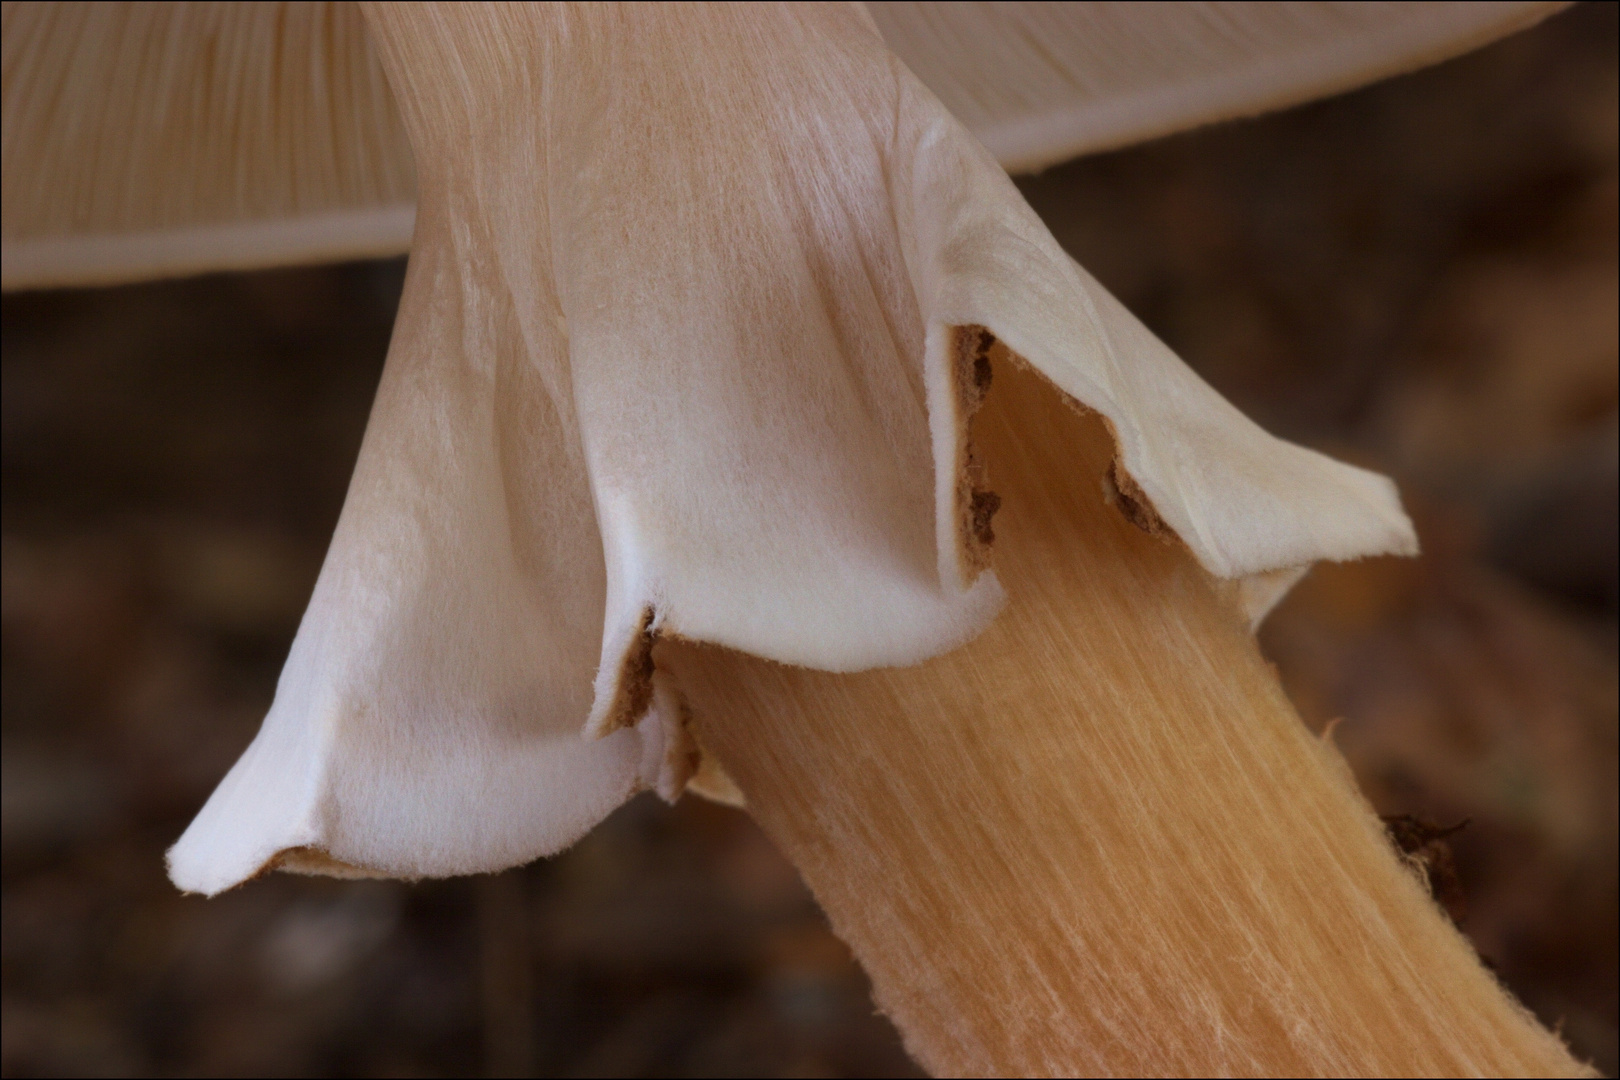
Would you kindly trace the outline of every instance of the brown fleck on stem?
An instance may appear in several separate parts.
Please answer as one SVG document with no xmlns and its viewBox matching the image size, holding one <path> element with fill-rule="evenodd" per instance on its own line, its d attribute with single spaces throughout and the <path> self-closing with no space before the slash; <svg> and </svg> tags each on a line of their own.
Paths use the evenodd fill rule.
<svg viewBox="0 0 1620 1080">
<path fill-rule="evenodd" d="M 958 555 L 963 571 L 963 581 L 970 581 L 990 566 L 990 554 L 994 536 L 992 520 L 1000 505 L 1000 497 L 987 488 L 984 465 L 971 437 L 971 420 L 988 394 L 993 374 L 992 355 L 1005 360 L 1011 353 L 984 326 L 958 326 L 952 328 L 951 357 L 954 380 L 956 422 L 960 428 L 956 444 L 957 455 L 954 467 L 956 479 L 955 506 Z"/>
<path fill-rule="evenodd" d="M 877 998 L 922 1064 L 939 1074 L 1581 1075 L 1584 1069 L 1498 985 L 1397 856 L 1337 755 L 1301 725 L 1241 621 L 1186 552 L 1148 537 L 1105 504 L 1100 490 L 1113 450 L 1099 421 L 1071 412 L 1032 375 L 1002 364 L 976 430 L 1005 507 L 997 521 L 997 567 L 1012 601 L 990 630 L 965 648 L 917 667 L 841 675 L 796 669 L 710 647 L 668 641 L 658 655 L 690 695 L 700 739 L 741 787 L 751 810 L 793 860 L 872 976 Z"/>
</svg>

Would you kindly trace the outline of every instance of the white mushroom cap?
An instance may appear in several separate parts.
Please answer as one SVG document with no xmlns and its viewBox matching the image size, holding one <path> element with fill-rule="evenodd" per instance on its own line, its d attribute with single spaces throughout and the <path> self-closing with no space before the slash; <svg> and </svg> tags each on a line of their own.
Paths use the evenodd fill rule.
<svg viewBox="0 0 1620 1080">
<path fill-rule="evenodd" d="M 1061 250 L 988 151 L 893 54 L 860 7 L 657 6 L 529 12 L 501 5 L 377 8 L 372 24 L 417 160 L 420 193 L 409 274 L 387 366 L 338 530 L 261 733 L 171 852 L 171 875 L 185 889 L 216 893 L 270 866 L 416 877 L 500 869 L 565 847 L 639 788 L 677 792 L 691 770 L 678 689 L 653 676 L 650 648 L 659 633 L 725 645 L 773 660 L 839 672 L 915 663 L 960 645 L 994 618 L 1002 592 L 984 557 L 988 513 L 965 423 L 984 388 L 976 374 L 996 349 L 1034 368 L 1076 405 L 1100 413 L 1116 436 L 1118 497 L 1143 525 L 1175 537 L 1258 618 L 1311 561 L 1416 551 L 1412 529 L 1388 480 L 1270 437 L 1221 399 Z M 6 174 L 11 175 L 12 57 L 8 23 Z"/>
<path fill-rule="evenodd" d="M 59 2 L 6 0 L 0 58 L 4 129 L 0 166 L 0 285 L 8 289 L 104 284 L 186 274 L 403 253 L 410 244 L 415 194 L 411 149 L 354 2 Z M 891 48 L 1008 170 L 1018 172 L 1209 122 L 1283 107 L 1452 56 L 1544 18 L 1561 3 L 950 3 L 909 1 L 871 5 L 872 15 Z"/>
<path fill-rule="evenodd" d="M 1453 57 L 1529 25 L 1568 5 L 1558 3 L 1381 2 L 959 3 L 904 0 L 869 5 L 888 44 L 1010 172 L 1035 171 L 1082 154 L 1118 147 L 1208 123 L 1284 108 Z"/>
<path fill-rule="evenodd" d="M 416 193 L 410 149 L 356 3 L 6 2 L 0 20 L 0 86 L 3 90 L 3 150 L 0 154 L 0 280 L 7 289 L 114 283 L 201 272 L 397 254 L 409 248 Z"/>
</svg>

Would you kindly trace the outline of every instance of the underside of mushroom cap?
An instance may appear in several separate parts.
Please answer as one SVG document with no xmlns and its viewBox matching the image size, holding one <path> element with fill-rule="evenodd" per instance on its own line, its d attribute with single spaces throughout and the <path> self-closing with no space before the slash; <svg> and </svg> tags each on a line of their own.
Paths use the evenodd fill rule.
<svg viewBox="0 0 1620 1080">
<path fill-rule="evenodd" d="M 0 94 L 5 122 L 0 157 L 0 281 L 6 289 L 105 284 L 192 273 L 397 254 L 409 247 L 416 191 L 409 145 L 357 6 L 351 3 L 81 2 L 7 2 L 0 18 Z"/>
<path fill-rule="evenodd" d="M 677 792 L 695 763 L 678 689 L 653 668 L 652 642 L 667 633 L 831 672 L 914 663 L 955 647 L 993 619 L 1002 594 L 984 559 L 994 505 L 967 434 L 993 350 L 1034 368 L 1075 405 L 1101 413 L 1116 434 L 1119 497 L 1218 576 L 1267 599 L 1309 561 L 1414 549 L 1412 532 L 1387 481 L 1269 437 L 1220 399 L 1062 252 L 992 158 L 886 48 L 858 8 L 640 7 L 550 12 L 460 5 L 377 9 L 372 23 L 421 167 L 417 235 L 388 364 L 338 531 L 261 734 L 171 853 L 171 875 L 184 888 L 213 893 L 278 862 L 411 877 L 494 870 L 563 848 L 637 789 Z"/>
<path fill-rule="evenodd" d="M 415 196 L 412 150 L 354 2 L 7 2 L 0 55 L 4 132 L 0 156 L 0 285 L 7 289 L 106 284 L 212 271 L 399 254 L 410 244 Z M 927 1 L 872 5 L 871 13 L 891 48 L 1005 167 L 1016 172 L 1210 122 L 1290 105 L 1451 56 L 1541 19 L 1559 3 L 950 3 Z"/>
<path fill-rule="evenodd" d="M 940 3 L 929 0 L 899 0 L 869 6 L 890 47 L 1010 172 L 1035 171 L 1082 154 L 1111 149 L 1204 124 L 1292 106 L 1455 56 L 1528 26 L 1569 5 L 1556 2 L 1406 2 Z"/>
</svg>

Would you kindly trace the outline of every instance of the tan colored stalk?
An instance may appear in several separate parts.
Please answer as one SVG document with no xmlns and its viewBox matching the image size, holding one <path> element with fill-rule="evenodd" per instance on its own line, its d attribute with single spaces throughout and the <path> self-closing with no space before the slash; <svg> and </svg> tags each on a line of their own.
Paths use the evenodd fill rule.
<svg viewBox="0 0 1620 1080">
<path fill-rule="evenodd" d="M 1397 857 L 1336 752 L 1302 726 L 1224 591 L 1179 547 L 1147 535 L 1105 504 L 1103 481 L 1114 450 L 1101 423 L 1067 408 L 1035 375 L 1002 365 L 975 428 L 1004 507 L 996 520 L 995 565 L 1011 596 L 1007 611 L 974 643 L 916 667 L 845 675 L 810 671 L 704 646 L 665 642 L 657 655 L 686 691 L 699 737 L 740 786 L 753 813 L 791 858 L 873 978 L 877 998 L 924 1067 L 943 1075 L 1576 1075 L 1584 1070 L 1495 981 Z"/>
</svg>

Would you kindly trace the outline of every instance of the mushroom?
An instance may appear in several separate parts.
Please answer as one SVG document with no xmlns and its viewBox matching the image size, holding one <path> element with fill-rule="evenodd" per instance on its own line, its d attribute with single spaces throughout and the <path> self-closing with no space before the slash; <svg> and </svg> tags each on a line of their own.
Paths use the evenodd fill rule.
<svg viewBox="0 0 1620 1080">
<path fill-rule="evenodd" d="M 1390 482 L 1267 435 L 1215 394 L 1062 251 L 1017 194 L 1002 166 L 1021 167 L 1307 98 L 1440 58 L 1540 18 L 1557 5 L 588 6 L 364 5 L 213 5 L 13 6 L 5 9 L 4 259 L 6 287 L 88 282 L 397 250 L 415 210 L 409 270 L 390 354 L 342 518 L 261 732 L 169 855 L 176 884 L 211 895 L 267 870 L 414 878 L 496 870 L 562 849 L 637 790 L 700 790 L 745 802 L 807 878 L 920 1062 L 937 1073 L 1581 1073 L 1566 1051 L 1498 986 L 1396 858 L 1335 753 L 1301 726 L 1254 646 L 1251 628 L 1312 562 L 1417 550 Z"/>
</svg>

